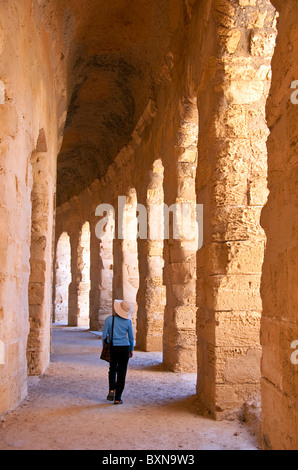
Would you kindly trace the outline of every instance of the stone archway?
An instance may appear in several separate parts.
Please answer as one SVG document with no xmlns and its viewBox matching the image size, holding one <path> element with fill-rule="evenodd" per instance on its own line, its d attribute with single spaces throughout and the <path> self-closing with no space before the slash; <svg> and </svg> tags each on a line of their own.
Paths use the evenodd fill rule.
<svg viewBox="0 0 298 470">
<path fill-rule="evenodd" d="M 54 186 L 50 169 L 52 163 L 49 156 L 45 131 L 41 128 L 39 135 L 35 151 L 32 153 L 31 160 L 33 179 L 33 185 L 31 195 L 32 212 L 31 219 L 31 246 L 29 292 L 29 309 L 30 331 L 28 338 L 27 351 L 28 370 L 30 375 L 40 375 L 45 372 L 49 363 L 50 341 L 50 327 L 52 316 L 52 264 L 53 254 L 52 250 L 53 242 L 54 198 Z"/>
<path fill-rule="evenodd" d="M 263 433 L 266 448 L 294 448 L 297 444 L 297 370 L 291 362 L 291 345 L 298 338 L 296 313 L 297 205 L 297 106 L 291 99 L 292 85 L 297 79 L 297 5 L 295 0 L 231 0 L 181 1 L 161 0 L 131 1 L 129 10 L 118 0 L 111 5 L 103 0 L 71 1 L 66 12 L 64 2 L 26 2 L 18 9 L 12 0 L 4 3 L 0 27 L 1 184 L 0 291 L 1 350 L 7 361 L 1 365 L 1 412 L 9 410 L 23 398 L 26 392 L 27 365 L 30 374 L 42 374 L 49 364 L 52 277 L 54 202 L 58 173 L 58 208 L 64 205 L 75 220 L 70 232 L 72 279 L 69 288 L 69 323 L 88 325 L 90 309 L 98 327 L 111 307 L 112 296 L 128 296 L 134 304 L 138 282 L 140 296 L 152 289 L 156 299 L 166 286 L 167 300 L 164 318 L 162 309 L 153 317 L 154 301 L 140 308 L 143 348 L 151 348 L 158 323 L 156 344 L 160 347 L 161 320 L 165 319 L 164 363 L 179 371 L 196 356 L 198 365 L 198 395 L 215 418 L 221 419 L 240 412 L 244 402 L 260 392 L 260 376 L 263 402 Z M 136 255 L 135 221 L 132 217 L 134 240 L 115 240 L 113 260 L 111 244 L 99 247 L 92 234 L 92 288 L 90 293 L 87 256 L 91 228 L 84 230 L 83 223 L 89 219 L 93 229 L 95 199 L 111 194 L 106 202 L 136 187 L 138 199 L 147 205 L 147 171 L 159 172 L 159 158 L 163 167 L 163 198 L 168 206 L 180 200 L 193 201 L 204 205 L 204 244 L 201 250 L 184 250 L 183 243 L 170 236 L 163 250 L 151 244 L 139 243 L 139 261 Z M 200 121 L 197 168 L 193 167 L 197 144 L 193 134 L 188 142 L 186 127 L 195 123 L 197 107 Z M 271 68 L 276 32 L 276 12 L 270 3 L 279 10 L 278 37 Z M 135 190 L 128 195 L 131 212 L 136 213 Z M 164 257 L 164 279 L 159 278 L 162 268 L 161 251 Z M 80 16 L 82 4 L 86 5 L 86 15 Z M 265 107 L 271 80 L 273 76 L 265 117 Z M 112 270 L 114 274 L 114 291 L 112 295 Z"/>
</svg>

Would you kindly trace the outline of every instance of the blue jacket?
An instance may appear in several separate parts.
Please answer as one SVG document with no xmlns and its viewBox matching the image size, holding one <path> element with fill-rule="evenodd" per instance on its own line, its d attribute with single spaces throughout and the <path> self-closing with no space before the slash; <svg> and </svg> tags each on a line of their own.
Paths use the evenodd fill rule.
<svg viewBox="0 0 298 470">
<path fill-rule="evenodd" d="M 125 319 L 117 315 L 115 315 L 113 335 L 113 346 L 130 346 L 130 351 L 134 351 L 134 340 L 133 329 L 131 320 Z M 102 339 L 103 344 L 106 338 L 109 337 L 108 340 L 109 343 L 112 333 L 112 324 L 113 316 L 111 315 L 106 319 L 103 332 Z"/>
</svg>

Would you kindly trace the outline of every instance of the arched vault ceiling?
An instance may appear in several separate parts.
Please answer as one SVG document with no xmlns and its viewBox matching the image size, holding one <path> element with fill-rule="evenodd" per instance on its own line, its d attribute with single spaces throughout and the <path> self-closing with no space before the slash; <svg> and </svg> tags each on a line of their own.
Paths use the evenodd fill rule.
<svg viewBox="0 0 298 470">
<path fill-rule="evenodd" d="M 95 179 L 102 176 L 119 151 L 127 142 L 149 99 L 154 97 L 155 88 L 169 47 L 170 39 L 178 25 L 179 0 L 53 0 L 56 16 L 62 24 L 64 50 L 62 59 L 67 61 L 67 90 L 68 106 L 62 145 L 58 159 L 58 176 L 57 199 L 58 205 L 84 190 Z"/>
</svg>

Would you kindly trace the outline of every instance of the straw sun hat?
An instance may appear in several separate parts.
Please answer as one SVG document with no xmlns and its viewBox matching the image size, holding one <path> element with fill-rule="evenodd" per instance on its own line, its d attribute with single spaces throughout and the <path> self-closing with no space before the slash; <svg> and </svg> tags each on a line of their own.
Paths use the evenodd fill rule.
<svg viewBox="0 0 298 470">
<path fill-rule="evenodd" d="M 123 318 L 126 319 L 130 319 L 133 313 L 133 307 L 129 302 L 121 300 L 115 300 L 114 303 L 114 309 L 117 314 L 118 315 Z"/>
</svg>

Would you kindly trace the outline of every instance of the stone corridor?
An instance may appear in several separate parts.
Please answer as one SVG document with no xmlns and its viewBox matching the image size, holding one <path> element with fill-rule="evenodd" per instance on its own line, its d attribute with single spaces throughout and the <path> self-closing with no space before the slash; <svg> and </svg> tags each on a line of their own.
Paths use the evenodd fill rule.
<svg viewBox="0 0 298 470">
<path fill-rule="evenodd" d="M 249 432 L 247 426 L 236 421 L 216 422 L 200 413 L 195 394 L 195 385 L 196 377 L 194 373 L 175 373 L 163 371 L 160 353 L 135 352 L 134 358 L 130 361 L 123 406 L 116 406 L 106 401 L 107 389 L 107 364 L 99 359 L 101 344 L 99 337 L 85 329 L 55 326 L 53 330 L 53 350 L 51 364 L 45 375 L 40 378 L 31 378 L 28 396 L 21 406 L 0 421 L 0 450 L 176 450 L 254 450 L 258 445 L 255 438 Z"/>
<path fill-rule="evenodd" d="M 84 447 L 86 435 L 96 438 L 100 422 L 117 411 L 102 403 L 104 366 L 98 362 L 96 336 L 86 331 L 100 332 L 116 298 L 132 302 L 136 355 L 127 392 L 127 406 L 118 411 L 123 420 L 135 421 L 146 436 L 150 416 L 156 418 L 156 436 L 147 436 L 153 446 L 250 446 L 250 436 L 240 442 L 239 420 L 250 403 L 261 403 L 259 422 L 261 449 L 298 450 L 298 323 L 297 318 L 298 228 L 298 15 L 296 0 L 0 0 L 0 406 L 1 432 L 4 446 L 34 446 L 44 431 L 42 446 L 62 446 L 64 423 L 72 425 L 73 441 L 64 445 Z M 124 442 L 118 433 L 114 445 L 145 445 L 140 435 Z M 210 415 L 206 421 L 194 409 L 197 400 Z M 85 427 L 77 436 L 76 411 Z M 95 419 L 94 429 L 87 429 L 89 414 Z M 221 440 L 220 429 L 227 433 L 230 441 Z M 140 378 L 141 396 L 134 390 Z M 155 391 L 148 393 L 146 387 L 152 382 Z M 19 418 L 24 420 L 20 430 L 16 424 Z M 178 422 L 184 436 L 176 433 Z M 50 425 L 50 435 L 44 425 L 44 421 Z M 77 351 L 82 341 L 84 353 Z M 187 388 L 179 377 L 187 378 Z"/>
</svg>

